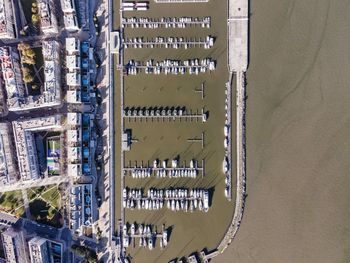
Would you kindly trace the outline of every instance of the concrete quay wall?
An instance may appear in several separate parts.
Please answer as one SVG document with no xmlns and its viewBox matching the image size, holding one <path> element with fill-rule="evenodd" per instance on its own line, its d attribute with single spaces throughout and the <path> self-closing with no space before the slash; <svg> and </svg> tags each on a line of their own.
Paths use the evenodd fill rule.
<svg viewBox="0 0 350 263">
<path fill-rule="evenodd" d="M 228 63 L 230 72 L 246 71 L 248 66 L 248 34 L 249 12 L 249 0 L 229 0 L 228 21 Z"/>
</svg>

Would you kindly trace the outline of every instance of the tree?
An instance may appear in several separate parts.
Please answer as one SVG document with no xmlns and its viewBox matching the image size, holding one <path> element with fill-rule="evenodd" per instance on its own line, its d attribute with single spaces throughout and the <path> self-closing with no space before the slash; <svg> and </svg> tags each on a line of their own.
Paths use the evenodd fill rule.
<svg viewBox="0 0 350 263">
<path fill-rule="evenodd" d="M 96 252 L 93 251 L 85 247 L 73 244 L 71 247 L 72 252 L 76 253 L 77 254 L 82 257 L 84 257 L 84 262 L 93 263 L 97 263 L 97 257 Z"/>
<path fill-rule="evenodd" d="M 40 21 L 40 16 L 38 14 L 38 8 L 36 3 L 32 3 L 32 9 L 31 7 L 32 17 L 32 22 L 34 25 L 38 25 Z"/>
<path fill-rule="evenodd" d="M 34 78 L 31 73 L 29 69 L 30 68 L 24 67 L 22 67 L 23 81 L 26 83 L 31 83 L 34 79 Z"/>
<path fill-rule="evenodd" d="M 30 48 L 30 45 L 27 43 L 22 43 L 24 42 L 18 44 L 18 49 L 21 51 L 25 50 Z"/>
<path fill-rule="evenodd" d="M 40 16 L 37 14 L 32 14 L 32 22 L 34 25 L 38 25 L 40 21 Z"/>
<path fill-rule="evenodd" d="M 18 46 L 18 50 L 20 50 L 22 56 L 21 58 L 23 63 L 31 65 L 35 65 L 36 63 L 35 59 L 36 55 L 34 51 L 30 46 L 29 44 L 25 43 L 19 43 Z"/>
<path fill-rule="evenodd" d="M 31 58 L 35 58 L 36 55 L 33 49 L 30 48 L 25 50 L 25 55 Z"/>
</svg>

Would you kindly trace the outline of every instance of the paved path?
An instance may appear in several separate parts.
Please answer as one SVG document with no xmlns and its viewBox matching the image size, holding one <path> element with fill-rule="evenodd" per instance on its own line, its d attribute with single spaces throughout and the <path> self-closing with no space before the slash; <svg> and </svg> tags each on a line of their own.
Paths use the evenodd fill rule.
<svg viewBox="0 0 350 263">
<path fill-rule="evenodd" d="M 20 181 L 10 185 L 2 186 L 0 189 L 0 193 L 5 192 L 13 191 L 17 190 L 21 190 L 30 188 L 43 186 L 48 185 L 54 185 L 52 184 L 58 185 L 64 182 L 68 182 L 72 181 L 72 177 L 68 176 L 54 176 L 47 178 L 35 180 L 21 181 Z"/>
<path fill-rule="evenodd" d="M 236 127 L 237 137 L 237 168 L 236 172 L 237 178 L 236 197 L 236 201 L 234 215 L 231 224 L 228 229 L 223 239 L 218 247 L 218 251 L 222 253 L 226 248 L 232 241 L 236 234 L 238 230 L 243 216 L 243 212 L 245 203 L 245 195 L 246 171 L 245 162 L 246 164 L 245 155 L 245 72 L 237 72 L 236 76 L 237 106 L 237 118 L 236 122 L 237 128 Z"/>
<path fill-rule="evenodd" d="M 218 252 L 222 253 L 232 241 L 238 231 L 243 215 L 246 193 L 246 141 L 245 121 L 246 105 L 245 101 L 246 97 L 246 92 L 245 71 L 247 70 L 248 56 L 248 21 L 249 15 L 248 4 L 248 0 L 229 0 L 228 25 L 228 64 L 231 74 L 235 74 L 231 78 L 235 85 L 231 85 L 231 88 L 236 87 L 236 112 L 237 116 L 236 121 L 236 139 L 237 161 L 236 174 L 237 178 L 236 195 L 236 200 L 235 209 L 231 224 L 228 229 L 224 237 L 218 247 Z"/>
<path fill-rule="evenodd" d="M 25 210 L 26 217 L 30 219 L 31 217 L 31 215 L 29 205 L 28 194 L 26 189 L 22 189 L 22 195 L 23 203 Z"/>
</svg>

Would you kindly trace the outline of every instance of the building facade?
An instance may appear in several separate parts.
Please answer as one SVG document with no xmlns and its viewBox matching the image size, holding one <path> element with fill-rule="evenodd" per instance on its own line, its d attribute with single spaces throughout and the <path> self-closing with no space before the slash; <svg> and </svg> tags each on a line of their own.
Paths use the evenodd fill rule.
<svg viewBox="0 0 350 263">
<path fill-rule="evenodd" d="M 9 263 L 16 263 L 21 262 L 25 263 L 29 262 L 26 253 L 26 244 L 23 232 L 21 231 L 16 231 L 12 228 L 9 228 L 1 234 L 5 255 L 6 261 Z"/>
</svg>

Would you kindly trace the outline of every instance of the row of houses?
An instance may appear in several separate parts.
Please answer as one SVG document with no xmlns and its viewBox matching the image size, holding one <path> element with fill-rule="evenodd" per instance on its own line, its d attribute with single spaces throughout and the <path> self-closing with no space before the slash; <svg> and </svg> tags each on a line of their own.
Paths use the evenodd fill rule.
<svg viewBox="0 0 350 263">
<path fill-rule="evenodd" d="M 91 175 L 92 155 L 92 150 L 94 146 L 94 142 L 91 135 L 91 129 L 93 125 L 93 116 L 90 114 L 84 114 L 77 112 L 67 112 L 67 152 L 68 174 L 70 176 L 78 177 L 82 175 Z"/>
<path fill-rule="evenodd" d="M 10 227 L 1 233 L 2 242 L 4 250 L 5 257 L 7 263 L 19 263 L 17 262 L 26 263 L 63 263 L 63 244 L 60 242 L 52 240 L 37 236 L 31 238 L 27 240 L 24 230 L 16 230 L 12 227 Z"/>
<path fill-rule="evenodd" d="M 92 184 L 81 184 L 79 185 L 74 185 L 71 187 L 69 200 L 70 228 L 75 233 L 79 235 L 86 235 L 86 233 L 91 232 L 92 225 L 94 220 L 94 210 L 92 206 L 93 199 Z"/>
<path fill-rule="evenodd" d="M 93 88 L 91 80 L 92 69 L 91 68 L 91 62 L 93 59 L 93 50 L 88 42 L 84 42 L 80 43 L 79 39 L 73 38 L 66 38 L 66 66 L 68 71 L 66 75 L 66 80 L 68 88 L 67 95 L 67 102 L 75 104 L 78 103 L 89 103 L 91 96 L 94 96 Z"/>
</svg>

